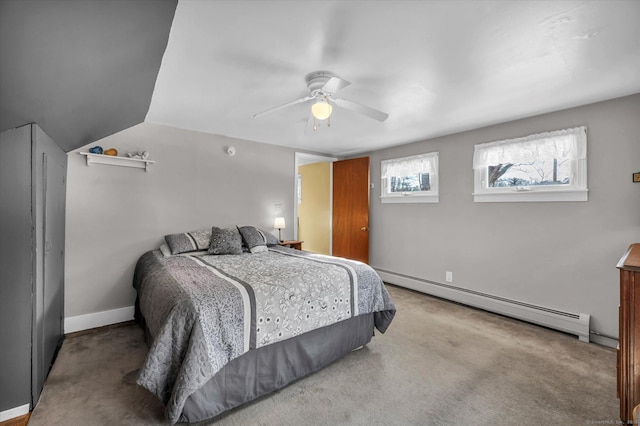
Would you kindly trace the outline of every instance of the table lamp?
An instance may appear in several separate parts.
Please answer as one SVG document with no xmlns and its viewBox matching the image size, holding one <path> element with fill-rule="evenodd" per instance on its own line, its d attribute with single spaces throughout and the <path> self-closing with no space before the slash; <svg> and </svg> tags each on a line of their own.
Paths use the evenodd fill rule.
<svg viewBox="0 0 640 426">
<path fill-rule="evenodd" d="M 279 231 L 279 240 L 282 241 L 281 234 L 281 229 L 286 228 L 285 223 L 285 218 L 283 217 L 276 217 L 274 223 L 274 228 L 278 229 Z"/>
</svg>

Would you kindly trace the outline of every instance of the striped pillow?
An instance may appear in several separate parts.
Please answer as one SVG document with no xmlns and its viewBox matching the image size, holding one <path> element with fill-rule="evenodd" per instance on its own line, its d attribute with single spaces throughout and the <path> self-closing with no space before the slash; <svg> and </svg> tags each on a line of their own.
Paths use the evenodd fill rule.
<svg viewBox="0 0 640 426">
<path fill-rule="evenodd" d="M 251 253 L 256 253 L 268 251 L 267 245 L 267 241 L 266 237 L 264 233 L 258 229 L 252 226 L 243 226 L 241 227 L 237 227 L 242 237 L 243 242 L 246 247 L 248 247 Z"/>
<path fill-rule="evenodd" d="M 209 228 L 184 233 L 165 235 L 165 240 L 170 249 L 172 255 L 194 251 L 207 250 L 210 244 L 212 230 Z"/>
</svg>

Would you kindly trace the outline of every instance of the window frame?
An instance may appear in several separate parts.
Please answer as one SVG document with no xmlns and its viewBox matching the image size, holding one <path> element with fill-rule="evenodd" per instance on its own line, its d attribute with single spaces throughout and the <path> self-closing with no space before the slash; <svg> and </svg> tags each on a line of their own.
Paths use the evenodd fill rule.
<svg viewBox="0 0 640 426">
<path fill-rule="evenodd" d="M 381 203 L 439 203 L 439 152 L 427 152 L 408 156 L 381 160 L 381 188 L 380 199 Z M 390 177 L 384 177 L 385 164 L 407 162 L 421 158 L 427 159 L 430 165 L 428 170 L 430 187 L 430 191 L 416 191 L 397 193 L 389 193 L 388 190 L 390 183 Z M 403 176 L 394 176 L 397 177 L 405 177 Z"/>
<path fill-rule="evenodd" d="M 474 202 L 547 202 L 570 201 L 588 201 L 587 174 L 587 147 L 586 126 L 530 135 L 520 138 L 507 139 L 502 141 L 474 145 L 474 162 L 473 166 L 474 174 Z M 488 187 L 488 165 L 479 164 L 478 155 L 479 150 L 489 150 L 494 147 L 498 148 L 508 144 L 529 143 L 538 141 L 542 144 L 553 138 L 565 137 L 568 135 L 575 137 L 575 147 L 571 155 L 570 163 L 571 171 L 571 183 L 567 185 L 538 185 L 503 187 Z"/>
</svg>

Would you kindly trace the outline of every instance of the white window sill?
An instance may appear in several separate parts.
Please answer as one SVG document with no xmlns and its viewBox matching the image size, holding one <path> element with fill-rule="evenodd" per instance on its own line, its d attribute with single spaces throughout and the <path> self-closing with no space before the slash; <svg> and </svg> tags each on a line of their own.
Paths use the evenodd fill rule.
<svg viewBox="0 0 640 426">
<path fill-rule="evenodd" d="M 581 202 L 588 201 L 588 190 L 565 190 L 545 191 L 533 189 L 529 191 L 499 192 L 491 193 L 474 193 L 474 202 Z"/>
<path fill-rule="evenodd" d="M 396 196 L 380 196 L 381 203 L 439 203 L 439 195 L 433 194 L 435 195 L 418 195 Z"/>
</svg>

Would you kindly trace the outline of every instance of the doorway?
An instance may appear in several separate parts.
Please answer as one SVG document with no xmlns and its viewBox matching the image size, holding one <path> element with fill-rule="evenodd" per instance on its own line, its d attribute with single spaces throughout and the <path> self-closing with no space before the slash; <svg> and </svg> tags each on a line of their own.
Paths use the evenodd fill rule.
<svg viewBox="0 0 640 426">
<path fill-rule="evenodd" d="M 294 239 L 304 241 L 302 245 L 304 250 L 316 253 L 332 255 L 332 199 L 333 195 L 332 186 L 332 164 L 338 158 L 302 153 L 295 153 L 295 169 L 296 175 L 294 197 Z"/>
<path fill-rule="evenodd" d="M 294 213 L 294 240 L 303 241 L 302 250 L 323 254 L 334 255 L 368 263 L 369 243 L 369 204 L 370 200 L 369 157 L 364 157 L 338 161 L 337 158 L 295 152 Z"/>
</svg>

